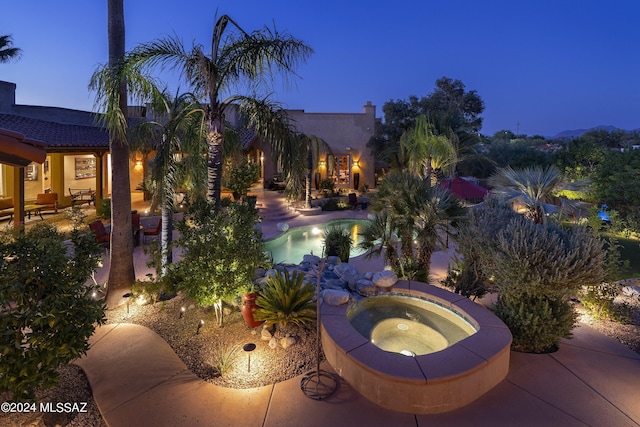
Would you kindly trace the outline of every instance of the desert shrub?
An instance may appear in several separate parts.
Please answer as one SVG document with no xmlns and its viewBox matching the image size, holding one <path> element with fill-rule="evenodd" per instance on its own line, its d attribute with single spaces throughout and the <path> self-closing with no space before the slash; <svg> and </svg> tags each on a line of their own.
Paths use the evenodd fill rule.
<svg viewBox="0 0 640 427">
<path fill-rule="evenodd" d="M 111 216 L 111 199 L 109 198 L 104 198 L 100 200 L 96 209 L 96 213 L 103 218 L 110 218 Z"/>
<path fill-rule="evenodd" d="M 487 290 L 490 285 L 490 281 L 483 275 L 474 259 L 455 257 L 452 262 L 453 266 L 449 266 L 447 276 L 441 282 L 442 285 L 452 290 L 456 293 L 471 299 L 480 298 L 486 294 Z"/>
<path fill-rule="evenodd" d="M 23 233 L 7 231 L 0 234 L 0 332 L 0 392 L 11 392 L 15 401 L 33 400 L 36 388 L 47 388 L 58 383 L 58 366 L 69 362 L 85 354 L 89 346 L 88 342 L 97 325 L 104 323 L 104 303 L 91 297 L 95 289 L 84 284 L 97 267 L 102 249 L 85 229 L 75 225 L 70 234 L 70 241 L 65 242 L 66 237 L 49 224 L 40 223 Z"/>
<path fill-rule="evenodd" d="M 304 281 L 304 272 L 296 271 L 290 275 L 285 269 L 285 272 L 276 271 L 275 275 L 268 278 L 266 284 L 256 301 L 259 308 L 254 312 L 254 319 L 263 320 L 268 324 L 279 324 L 285 328 L 289 322 L 300 326 L 316 319 L 316 307 L 313 301 L 315 294 L 315 287 L 310 283 Z"/>
<path fill-rule="evenodd" d="M 329 178 L 325 178 L 320 181 L 319 186 L 319 191 L 322 192 L 325 197 L 330 197 L 334 195 L 335 185 L 333 179 Z"/>
<path fill-rule="evenodd" d="M 522 351 L 538 352 L 551 350 L 557 346 L 561 338 L 570 336 L 575 320 L 570 299 L 577 295 L 582 286 L 594 286 L 602 283 L 607 271 L 607 252 L 604 242 L 592 232 L 582 227 L 576 227 L 566 230 L 549 225 L 536 224 L 517 214 L 499 201 L 489 200 L 484 207 L 475 208 L 469 212 L 469 221 L 460 229 L 456 239 L 459 245 L 459 250 L 465 262 L 471 262 L 474 273 L 469 280 L 480 280 L 483 285 L 499 293 L 499 298 L 494 308 L 497 314 L 512 331 L 514 347 Z"/>
<path fill-rule="evenodd" d="M 222 180 L 222 185 L 234 193 L 234 197 L 237 201 L 242 196 L 246 195 L 252 184 L 258 180 L 260 175 L 260 165 L 247 159 L 245 156 L 241 160 L 233 159 L 226 162 L 223 169 Z"/>
<path fill-rule="evenodd" d="M 337 199 L 338 198 L 332 198 L 327 200 L 323 205 L 322 203 L 322 210 L 325 211 L 333 211 L 344 210 L 351 209 L 349 205 L 346 201 Z"/>
<path fill-rule="evenodd" d="M 605 261 L 605 273 L 604 282 L 588 286 L 583 286 L 579 296 L 582 303 L 592 316 L 598 319 L 606 319 L 623 320 L 627 314 L 613 303 L 620 291 L 620 286 L 614 282 L 622 271 L 628 267 L 629 260 L 622 260 L 620 255 L 619 246 L 614 239 L 610 239 L 607 243 L 607 255 Z"/>
<path fill-rule="evenodd" d="M 538 352 L 552 349 L 558 345 L 561 338 L 569 337 L 575 322 L 575 316 L 566 314 L 574 312 L 569 298 L 576 295 L 583 285 L 594 285 L 602 282 L 605 272 L 605 251 L 603 242 L 592 233 L 580 227 L 566 231 L 553 227 L 535 224 L 523 218 L 518 218 L 511 221 L 497 236 L 498 247 L 492 261 L 493 267 L 487 271 L 494 279 L 500 294 L 496 307 L 496 313 L 509 327 L 512 333 L 515 347 L 523 351 Z"/>
<path fill-rule="evenodd" d="M 266 263 L 261 231 L 256 227 L 259 219 L 257 209 L 245 202 L 234 202 L 225 210 L 215 211 L 208 201 L 200 201 L 193 204 L 183 220 L 176 225 L 181 235 L 176 244 L 183 248 L 182 261 L 170 265 L 168 277 L 177 283 L 178 289 L 181 289 L 200 306 L 209 306 L 221 300 L 229 301 L 235 298 L 242 287 L 252 280 L 256 269 Z"/>
<path fill-rule="evenodd" d="M 561 338 L 569 338 L 576 319 L 576 315 L 571 304 L 562 299 L 549 297 L 543 294 L 532 294 L 525 291 L 501 294 L 495 307 L 495 314 L 499 317 L 508 325 L 513 337 L 512 347 L 516 350 L 534 353 L 542 353 L 556 350 Z"/>
<path fill-rule="evenodd" d="M 350 257 L 350 252 L 353 241 L 350 231 L 338 225 L 329 225 L 324 231 L 324 252 L 325 256 L 338 256 L 342 262 L 348 262 Z"/>
</svg>

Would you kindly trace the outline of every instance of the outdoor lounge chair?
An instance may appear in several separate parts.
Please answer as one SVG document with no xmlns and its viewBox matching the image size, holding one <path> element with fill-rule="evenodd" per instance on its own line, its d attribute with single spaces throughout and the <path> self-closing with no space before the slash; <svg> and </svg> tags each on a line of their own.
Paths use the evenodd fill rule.
<svg viewBox="0 0 640 427">
<path fill-rule="evenodd" d="M 144 235 L 144 241 L 146 244 L 146 240 L 147 236 L 157 236 L 160 234 L 162 225 L 162 218 L 159 218 L 157 224 L 155 228 L 149 228 L 145 229 L 143 233 Z"/>
<path fill-rule="evenodd" d="M 358 201 L 357 196 L 355 193 L 349 193 L 348 198 L 348 202 L 352 209 L 356 209 L 358 206 L 362 207 L 362 202 L 360 201 Z"/>
</svg>

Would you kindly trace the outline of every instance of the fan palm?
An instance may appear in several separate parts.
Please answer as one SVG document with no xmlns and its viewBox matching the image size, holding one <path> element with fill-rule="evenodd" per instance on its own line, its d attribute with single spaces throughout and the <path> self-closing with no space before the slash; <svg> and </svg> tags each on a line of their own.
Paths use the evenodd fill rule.
<svg viewBox="0 0 640 427">
<path fill-rule="evenodd" d="M 463 217 L 464 211 L 459 201 L 449 191 L 438 186 L 431 186 L 429 176 L 420 177 L 404 173 L 394 173 L 384 178 L 377 192 L 372 198 L 372 209 L 378 213 L 379 219 L 374 220 L 371 230 L 379 230 L 369 238 L 366 231 L 363 247 L 372 247 L 371 237 L 381 238 L 389 261 L 393 261 L 394 250 L 391 250 L 392 236 L 397 235 L 400 239 L 402 263 L 407 263 L 415 259 L 428 276 L 431 257 L 438 244 L 445 244 L 444 240 L 453 230 L 456 221 Z"/>
<path fill-rule="evenodd" d="M 223 145 L 225 134 L 225 113 L 231 104 L 238 104 L 251 126 L 260 137 L 273 143 L 276 153 L 282 140 L 291 130 L 282 109 L 277 108 L 265 98 L 259 99 L 255 96 L 257 89 L 263 89 L 277 71 L 286 76 L 294 74 L 294 68 L 312 53 L 312 49 L 287 33 L 283 33 L 267 28 L 248 33 L 226 14 L 215 21 L 211 43 L 211 51 L 207 54 L 202 45 L 194 45 L 187 50 L 181 40 L 174 36 L 138 46 L 131 52 L 130 60 L 133 64 L 150 67 L 167 65 L 182 72 L 196 94 L 207 99 L 208 104 L 206 117 L 208 152 L 208 195 L 217 210 L 220 205 L 221 179 L 223 160 Z M 245 84 L 250 96 L 233 95 L 231 91 Z"/>
<path fill-rule="evenodd" d="M 0 36 L 0 63 L 5 63 L 15 59 L 19 58 L 22 52 L 20 48 L 12 47 L 13 43 L 12 37 L 9 35 Z"/>
<path fill-rule="evenodd" d="M 524 205 L 526 210 L 525 215 L 534 222 L 538 224 L 547 224 L 547 215 L 553 211 L 554 207 L 551 203 L 556 193 L 563 190 L 579 191 L 589 184 L 587 180 L 567 182 L 560 171 L 552 166 L 544 168 L 540 167 L 534 167 L 516 170 L 508 166 L 499 170 L 488 180 L 494 188 L 495 193 L 504 195 L 507 200 L 517 199 Z M 561 202 L 566 204 L 571 202 L 561 198 Z"/>
<path fill-rule="evenodd" d="M 400 150 L 401 154 L 406 159 L 409 172 L 415 175 L 431 177 L 434 169 L 443 170 L 447 170 L 451 172 L 457 162 L 457 150 L 448 137 L 442 134 L 436 134 L 432 125 L 426 116 L 421 115 L 416 118 L 416 122 L 414 127 L 402 135 L 400 142 Z"/>
</svg>

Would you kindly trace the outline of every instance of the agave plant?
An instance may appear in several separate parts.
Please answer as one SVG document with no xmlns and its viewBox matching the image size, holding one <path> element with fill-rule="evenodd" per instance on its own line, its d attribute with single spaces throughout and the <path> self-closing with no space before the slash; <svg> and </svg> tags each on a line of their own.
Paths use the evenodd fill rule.
<svg viewBox="0 0 640 427">
<path fill-rule="evenodd" d="M 304 281 L 304 274 L 297 270 L 290 276 L 285 269 L 285 273 L 276 270 L 275 276 L 267 278 L 267 285 L 262 291 L 256 302 L 259 307 L 254 313 L 254 319 L 263 320 L 268 324 L 278 323 L 285 328 L 289 322 L 299 325 L 311 322 L 316 319 L 316 307 L 313 301 L 315 290 L 313 285 Z"/>
</svg>

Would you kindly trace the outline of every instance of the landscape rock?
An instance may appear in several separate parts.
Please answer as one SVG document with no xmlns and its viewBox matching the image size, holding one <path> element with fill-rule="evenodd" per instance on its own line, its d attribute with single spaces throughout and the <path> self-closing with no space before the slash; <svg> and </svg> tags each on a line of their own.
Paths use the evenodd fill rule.
<svg viewBox="0 0 640 427">
<path fill-rule="evenodd" d="M 325 303 L 333 306 L 337 306 L 348 303 L 350 297 L 350 293 L 343 290 L 327 289 L 322 292 L 322 298 Z"/>
<path fill-rule="evenodd" d="M 280 345 L 283 347 L 281 348 L 287 349 L 297 343 L 297 339 L 296 341 L 295 337 L 289 336 L 287 337 L 285 337 L 280 340 Z"/>
<path fill-rule="evenodd" d="M 336 266 L 334 265 L 338 265 L 342 263 L 340 257 L 338 256 L 328 256 L 327 259 L 327 263 Z"/>
<path fill-rule="evenodd" d="M 270 341 L 273 337 L 273 336 L 271 332 L 268 328 L 263 328 L 261 332 L 261 340 L 266 341 Z"/>
<path fill-rule="evenodd" d="M 269 342 L 268 344 L 271 349 L 275 349 L 276 348 L 278 344 L 276 339 L 277 338 L 273 337 L 269 340 Z"/>
<path fill-rule="evenodd" d="M 348 283 L 350 288 L 354 287 L 357 281 L 361 277 L 360 275 L 355 267 L 347 263 L 341 263 L 343 264 L 336 265 L 334 269 L 335 274 L 340 278 Z"/>
<path fill-rule="evenodd" d="M 368 296 L 375 295 L 376 293 L 376 287 L 372 281 L 364 279 L 361 279 L 357 281 L 356 286 L 356 290 L 360 295 L 364 296 Z"/>
<path fill-rule="evenodd" d="M 398 279 L 397 275 L 393 272 L 388 270 L 377 272 L 373 274 L 372 282 L 376 287 L 385 288 L 389 288 L 397 283 Z"/>
</svg>

